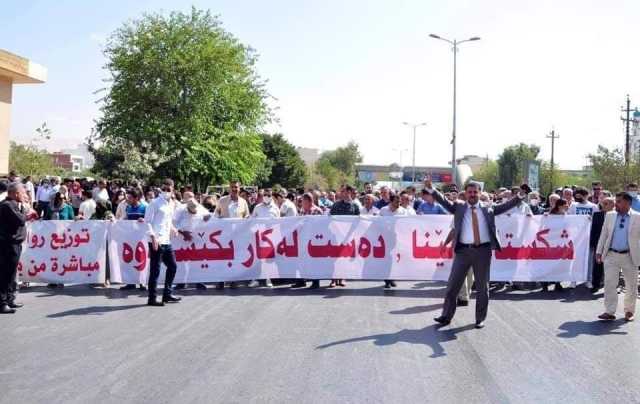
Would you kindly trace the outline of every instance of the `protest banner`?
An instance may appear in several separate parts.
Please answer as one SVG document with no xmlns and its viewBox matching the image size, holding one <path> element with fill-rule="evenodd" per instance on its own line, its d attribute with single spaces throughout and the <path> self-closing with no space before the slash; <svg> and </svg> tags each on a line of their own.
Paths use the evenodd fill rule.
<svg viewBox="0 0 640 404">
<path fill-rule="evenodd" d="M 452 247 L 441 246 L 451 227 L 452 217 L 445 214 L 407 217 L 338 217 L 314 216 L 273 219 L 228 219 L 197 222 L 190 230 L 193 238 L 187 241 L 182 236 L 173 237 L 172 244 L 178 266 L 176 283 L 288 278 L 325 279 L 336 278 L 357 279 L 436 280 L 447 280 L 453 257 Z M 497 281 L 585 281 L 587 277 L 590 221 L 586 216 L 503 216 L 496 217 L 498 237 L 503 248 L 494 254 L 491 270 L 491 279 Z M 112 225 L 110 245 L 112 279 L 129 283 L 144 283 L 148 272 L 147 241 L 143 225 L 129 222 L 117 222 Z"/>
<path fill-rule="evenodd" d="M 57 283 L 101 283 L 105 282 L 106 262 L 106 240 L 108 223 L 101 221 L 36 221 L 28 225 L 26 239 L 23 245 L 23 251 L 18 266 L 18 275 L 20 280 L 30 282 Z"/>
</svg>

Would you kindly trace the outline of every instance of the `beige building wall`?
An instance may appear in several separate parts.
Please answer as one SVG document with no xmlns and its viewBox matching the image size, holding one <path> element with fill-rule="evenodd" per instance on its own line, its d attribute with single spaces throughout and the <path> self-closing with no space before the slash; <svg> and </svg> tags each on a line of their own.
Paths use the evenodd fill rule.
<svg viewBox="0 0 640 404">
<path fill-rule="evenodd" d="M 0 176 L 8 174 L 9 166 L 9 138 L 10 120 L 12 97 L 12 87 L 14 84 L 45 83 L 48 71 L 44 67 L 32 62 L 27 59 L 4 50 L 0 48 Z"/>
<path fill-rule="evenodd" d="M 5 77 L 0 77 L 0 175 L 6 175 L 9 170 L 9 133 L 11 112 L 12 90 L 12 81 Z"/>
</svg>

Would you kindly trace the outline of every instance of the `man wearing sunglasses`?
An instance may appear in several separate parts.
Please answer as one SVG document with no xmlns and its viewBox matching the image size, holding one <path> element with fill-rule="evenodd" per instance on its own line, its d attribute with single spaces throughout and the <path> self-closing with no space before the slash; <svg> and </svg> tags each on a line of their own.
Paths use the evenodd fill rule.
<svg viewBox="0 0 640 404">
<path fill-rule="evenodd" d="M 596 250 L 596 262 L 604 264 L 604 296 L 605 312 L 597 318 L 607 321 L 615 320 L 615 313 L 618 305 L 617 288 L 621 269 L 627 286 L 624 301 L 625 321 L 633 321 L 638 292 L 637 287 L 638 283 L 637 272 L 640 265 L 640 213 L 631 209 L 633 198 L 628 192 L 621 192 L 616 195 L 615 210 L 607 213 Z"/>
</svg>

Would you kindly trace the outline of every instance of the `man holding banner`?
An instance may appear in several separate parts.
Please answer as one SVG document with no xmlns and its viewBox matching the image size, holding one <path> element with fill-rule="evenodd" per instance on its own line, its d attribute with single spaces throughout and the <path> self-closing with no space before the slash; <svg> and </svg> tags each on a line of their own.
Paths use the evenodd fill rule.
<svg viewBox="0 0 640 404">
<path fill-rule="evenodd" d="M 425 180 L 425 188 L 434 196 L 435 200 L 454 216 L 452 245 L 454 252 L 454 259 L 447 286 L 446 295 L 442 314 L 433 320 L 443 325 L 448 325 L 455 314 L 458 294 L 470 268 L 473 267 L 477 291 L 476 304 L 476 328 L 483 328 L 487 314 L 489 299 L 488 284 L 490 276 L 490 267 L 492 256 L 492 250 L 500 250 L 500 245 L 496 235 L 495 216 L 506 212 L 522 203 L 524 197 L 519 194 L 507 202 L 493 207 L 486 206 L 479 204 L 479 186 L 475 183 L 468 183 L 465 187 L 466 203 L 452 202 L 443 197 L 437 190 L 433 189 L 431 180 Z M 530 188 L 524 184 L 521 191 L 530 192 Z"/>
<path fill-rule="evenodd" d="M 176 273 L 177 267 L 175 255 L 171 245 L 171 235 L 175 230 L 173 223 L 176 207 L 176 203 L 173 199 L 174 184 L 172 179 L 167 179 L 163 182 L 161 195 L 154 199 L 146 209 L 144 220 L 150 227 L 148 234 L 150 238 L 150 269 L 148 285 L 148 305 L 153 306 L 162 306 L 166 303 L 176 303 L 182 299 L 172 295 L 172 286 Z M 161 262 L 166 265 L 165 282 L 162 301 L 158 302 L 156 299 L 156 290 L 160 269 Z"/>
</svg>

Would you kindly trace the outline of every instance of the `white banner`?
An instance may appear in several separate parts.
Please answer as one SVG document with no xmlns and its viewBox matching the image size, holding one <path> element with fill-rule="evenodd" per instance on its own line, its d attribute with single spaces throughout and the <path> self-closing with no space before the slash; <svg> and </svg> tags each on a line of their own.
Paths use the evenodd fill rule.
<svg viewBox="0 0 640 404">
<path fill-rule="evenodd" d="M 23 245 L 23 250 L 18 267 L 18 276 L 23 281 L 50 283 L 101 283 L 105 282 L 107 223 L 100 221 L 38 221 L 31 223 L 27 226 L 27 237 Z"/>
<path fill-rule="evenodd" d="M 452 217 L 445 214 L 407 217 L 339 217 L 313 216 L 275 219 L 225 219 L 197 223 L 192 230 L 192 239 L 174 238 L 172 242 L 178 267 L 175 283 L 225 281 L 272 278 L 437 280 L 447 280 L 449 273 L 453 254 L 450 248 L 441 248 L 451 226 Z M 495 253 L 491 269 L 491 279 L 498 281 L 585 281 L 587 277 L 590 222 L 588 216 L 501 216 L 496 218 L 499 239 L 504 249 Z M 145 283 L 148 275 L 147 243 L 143 225 L 125 221 L 112 224 L 110 243 L 111 277 L 115 282 Z"/>
</svg>

